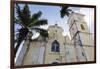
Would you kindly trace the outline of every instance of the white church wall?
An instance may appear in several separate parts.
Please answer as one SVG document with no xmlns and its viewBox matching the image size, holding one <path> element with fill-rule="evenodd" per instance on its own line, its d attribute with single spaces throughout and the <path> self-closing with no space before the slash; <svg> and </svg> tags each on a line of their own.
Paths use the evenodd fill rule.
<svg viewBox="0 0 100 69">
<path fill-rule="evenodd" d="M 76 62 L 76 54 L 75 49 L 73 45 L 66 44 L 65 47 L 66 51 L 65 49 L 66 61 L 67 62 Z"/>
<path fill-rule="evenodd" d="M 83 46 L 84 50 L 85 50 L 85 54 L 87 59 L 87 61 L 94 61 L 94 47 L 88 46 Z"/>
<path fill-rule="evenodd" d="M 39 64 L 43 64 L 44 62 L 44 57 L 45 47 L 41 46 L 43 47 L 40 47 L 39 53 L 39 57 L 38 60 Z"/>
<path fill-rule="evenodd" d="M 27 65 L 38 64 L 43 64 L 43 63 L 44 59 L 43 61 L 44 57 L 44 53 L 45 47 L 43 42 L 41 45 L 41 42 L 31 42 L 28 50 L 25 56 L 23 61 L 23 65 Z"/>
<path fill-rule="evenodd" d="M 23 62 L 23 65 L 31 65 L 36 63 L 37 59 L 37 57 L 39 49 L 40 48 L 36 47 L 33 46 L 37 44 L 34 42 L 32 43 L 30 43 L 29 49 L 25 55 Z"/>
<path fill-rule="evenodd" d="M 79 33 L 81 40 L 83 45 L 94 46 L 94 41 L 92 37 L 92 34 L 88 33 Z"/>
<path fill-rule="evenodd" d="M 39 46 L 37 49 L 37 47 L 33 49 L 32 54 L 32 59 L 31 57 L 32 61 L 32 64 L 37 64 L 38 63 L 39 53 L 40 49 L 39 51 Z"/>
<path fill-rule="evenodd" d="M 82 46 L 77 45 L 75 47 L 76 48 L 76 56 L 77 56 L 77 60 L 78 62 L 81 62 L 81 61 L 86 61 L 86 57 L 83 54 L 84 54 L 84 50 L 82 50 L 83 49 Z M 83 53 L 83 54 L 82 54 Z"/>
</svg>

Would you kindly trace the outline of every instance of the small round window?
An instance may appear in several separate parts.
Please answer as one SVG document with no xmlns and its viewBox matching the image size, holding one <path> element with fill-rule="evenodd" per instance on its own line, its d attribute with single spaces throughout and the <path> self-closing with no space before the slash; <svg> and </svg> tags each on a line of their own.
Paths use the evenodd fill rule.
<svg viewBox="0 0 100 69">
<path fill-rule="evenodd" d="M 84 27 L 81 23 L 81 29 L 84 30 L 86 29 Z"/>
</svg>

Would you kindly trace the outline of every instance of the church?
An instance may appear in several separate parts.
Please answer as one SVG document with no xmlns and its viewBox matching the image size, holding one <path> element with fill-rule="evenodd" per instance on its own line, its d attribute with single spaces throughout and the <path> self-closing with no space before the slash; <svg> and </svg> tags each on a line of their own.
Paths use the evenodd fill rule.
<svg viewBox="0 0 100 69">
<path fill-rule="evenodd" d="M 20 52 L 17 58 L 16 57 L 15 65 L 29 65 L 46 64 L 51 64 L 66 63 L 81 62 L 94 61 L 94 43 L 93 34 L 89 32 L 89 30 L 87 24 L 84 19 L 84 17 L 85 15 L 78 13 L 71 13 L 67 22 L 69 26 L 70 37 L 70 39 L 68 35 L 64 36 L 63 36 L 62 32 L 63 34 L 63 29 L 58 25 L 57 24 L 49 26 L 47 30 L 48 30 L 48 38 L 44 39 L 42 38 L 44 37 L 39 36 L 39 37 L 33 40 L 29 43 L 29 42 L 28 38 L 25 43 L 23 45 L 23 47 L 22 47 Z"/>
</svg>

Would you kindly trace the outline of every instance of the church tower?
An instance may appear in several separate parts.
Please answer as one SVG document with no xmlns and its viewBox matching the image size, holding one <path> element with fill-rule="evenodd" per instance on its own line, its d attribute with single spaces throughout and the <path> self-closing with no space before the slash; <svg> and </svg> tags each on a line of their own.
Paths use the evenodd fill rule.
<svg viewBox="0 0 100 69">
<path fill-rule="evenodd" d="M 65 60 L 65 52 L 64 39 L 65 41 L 63 34 L 62 36 L 63 29 L 56 24 L 55 25 L 49 26 L 48 30 L 49 34 L 48 42 L 47 43 L 45 51 L 44 64 L 52 64 L 63 63 L 67 62 Z"/>
<path fill-rule="evenodd" d="M 71 15 L 69 17 L 68 22 L 70 34 L 72 42 L 74 42 L 74 44 L 76 51 L 76 56 L 77 62 L 86 61 L 93 61 L 94 59 L 94 41 L 92 37 L 93 37 L 92 34 L 91 32 L 90 34 L 87 24 L 84 19 L 84 15 L 79 13 L 71 13 Z"/>
</svg>

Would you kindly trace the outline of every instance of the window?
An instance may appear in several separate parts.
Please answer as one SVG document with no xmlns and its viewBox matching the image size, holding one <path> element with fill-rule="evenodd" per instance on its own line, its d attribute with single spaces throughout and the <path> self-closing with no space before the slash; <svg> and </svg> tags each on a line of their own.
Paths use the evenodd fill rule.
<svg viewBox="0 0 100 69">
<path fill-rule="evenodd" d="M 84 55 L 84 53 L 82 52 L 83 57 Z"/>
<path fill-rule="evenodd" d="M 81 23 L 81 29 L 84 30 L 86 29 L 84 27 Z"/>
<path fill-rule="evenodd" d="M 59 44 L 56 39 L 52 44 L 51 51 L 54 52 L 59 52 L 60 51 L 59 46 Z"/>
<path fill-rule="evenodd" d="M 57 32 L 57 30 L 54 31 Z"/>
<path fill-rule="evenodd" d="M 58 64 L 58 62 L 54 62 L 51 64 Z"/>
</svg>

